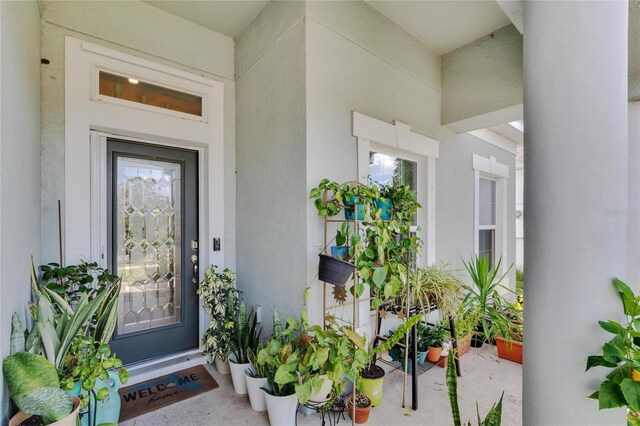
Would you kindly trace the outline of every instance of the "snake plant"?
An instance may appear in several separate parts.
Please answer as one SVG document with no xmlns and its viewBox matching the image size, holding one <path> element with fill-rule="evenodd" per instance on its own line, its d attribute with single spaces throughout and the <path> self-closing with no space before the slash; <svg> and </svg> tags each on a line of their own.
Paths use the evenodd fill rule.
<svg viewBox="0 0 640 426">
<path fill-rule="evenodd" d="M 250 362 L 249 355 L 250 351 L 256 352 L 260 343 L 260 336 L 262 329 L 257 329 L 257 320 L 256 313 L 252 310 L 247 318 L 246 312 L 246 306 L 244 301 L 241 301 L 238 310 L 236 321 L 234 323 L 234 331 L 231 343 L 232 351 L 235 356 L 235 362 L 239 364 L 245 364 Z"/>
</svg>

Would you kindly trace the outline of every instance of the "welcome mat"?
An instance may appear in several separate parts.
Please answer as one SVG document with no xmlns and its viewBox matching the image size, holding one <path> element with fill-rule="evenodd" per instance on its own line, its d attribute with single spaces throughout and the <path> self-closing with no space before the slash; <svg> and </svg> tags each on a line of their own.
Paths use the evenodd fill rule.
<svg viewBox="0 0 640 426">
<path fill-rule="evenodd" d="M 192 397 L 216 388 L 219 386 L 203 365 L 199 365 L 194 367 L 166 375 L 120 389 L 121 407 L 120 421 L 124 421 Z"/>
</svg>

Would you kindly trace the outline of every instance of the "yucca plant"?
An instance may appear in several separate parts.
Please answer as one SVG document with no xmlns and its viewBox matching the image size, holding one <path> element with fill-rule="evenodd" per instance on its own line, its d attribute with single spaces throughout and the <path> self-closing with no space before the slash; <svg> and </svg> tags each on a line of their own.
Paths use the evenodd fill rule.
<svg viewBox="0 0 640 426">
<path fill-rule="evenodd" d="M 236 321 L 234 323 L 234 332 L 232 338 L 231 345 L 232 351 L 235 356 L 235 362 L 239 364 L 245 364 L 250 362 L 248 355 L 250 351 L 256 352 L 260 342 L 260 335 L 263 328 L 257 329 L 257 318 L 253 308 L 247 318 L 246 312 L 246 306 L 244 301 L 241 301 L 238 310 Z"/>
<path fill-rule="evenodd" d="M 454 426 L 461 426 L 461 419 L 458 402 L 457 389 L 457 383 L 458 377 L 454 362 L 456 356 L 455 349 L 451 349 L 448 354 L 446 376 L 446 382 L 452 411 L 452 415 Z M 478 426 L 501 426 L 502 403 L 504 394 L 504 390 L 498 403 L 493 405 L 483 420 L 480 416 L 478 403 L 476 402 Z M 466 425 L 471 426 L 470 420 Z"/>
<path fill-rule="evenodd" d="M 482 326 L 482 331 L 486 338 L 490 339 L 493 332 L 490 323 L 493 318 L 500 318 L 502 315 L 502 309 L 503 299 L 499 292 L 499 287 L 506 288 L 500 284 L 508 272 L 499 275 L 502 260 L 500 257 L 495 264 L 491 265 L 487 255 L 481 257 L 475 256 L 470 262 L 464 262 L 473 284 L 464 286 L 467 292 L 463 302 L 466 306 L 477 309 L 480 316 L 480 322 Z"/>
</svg>

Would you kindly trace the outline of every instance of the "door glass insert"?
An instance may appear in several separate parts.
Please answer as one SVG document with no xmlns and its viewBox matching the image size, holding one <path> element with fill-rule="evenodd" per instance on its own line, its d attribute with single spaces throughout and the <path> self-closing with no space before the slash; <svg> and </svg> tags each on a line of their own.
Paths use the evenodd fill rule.
<svg viewBox="0 0 640 426">
<path fill-rule="evenodd" d="M 99 94 L 115 98 L 162 108 L 202 117 L 202 97 L 149 83 L 134 78 L 121 76 L 103 71 L 99 71 Z"/>
<path fill-rule="evenodd" d="M 114 206 L 116 218 L 115 240 L 116 244 L 115 256 L 117 274 L 122 277 L 122 288 L 119 302 L 118 335 L 181 323 L 181 217 L 181 164 L 170 162 L 121 156 L 117 158 L 117 176 Z"/>
</svg>

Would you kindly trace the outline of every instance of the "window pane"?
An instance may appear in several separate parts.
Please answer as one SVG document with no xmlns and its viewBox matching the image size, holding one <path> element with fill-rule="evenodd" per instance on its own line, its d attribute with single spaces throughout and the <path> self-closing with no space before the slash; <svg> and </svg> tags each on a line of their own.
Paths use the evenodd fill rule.
<svg viewBox="0 0 640 426">
<path fill-rule="evenodd" d="M 491 229 L 492 230 L 479 230 L 479 255 L 481 258 L 485 256 L 489 256 L 489 264 L 493 265 L 494 256 L 495 250 L 495 230 Z"/>
<path fill-rule="evenodd" d="M 197 116 L 202 116 L 202 97 L 155 85 L 134 79 L 100 71 L 99 74 L 99 93 L 102 95 L 171 110 L 185 113 Z"/>
<path fill-rule="evenodd" d="M 479 225 L 496 225 L 496 182 L 488 179 L 479 178 Z"/>
<path fill-rule="evenodd" d="M 371 179 L 375 182 L 382 184 L 390 184 L 395 177 L 401 183 L 417 191 L 417 164 L 416 162 L 389 155 L 374 152 L 370 152 L 370 166 L 369 171 Z"/>
</svg>

